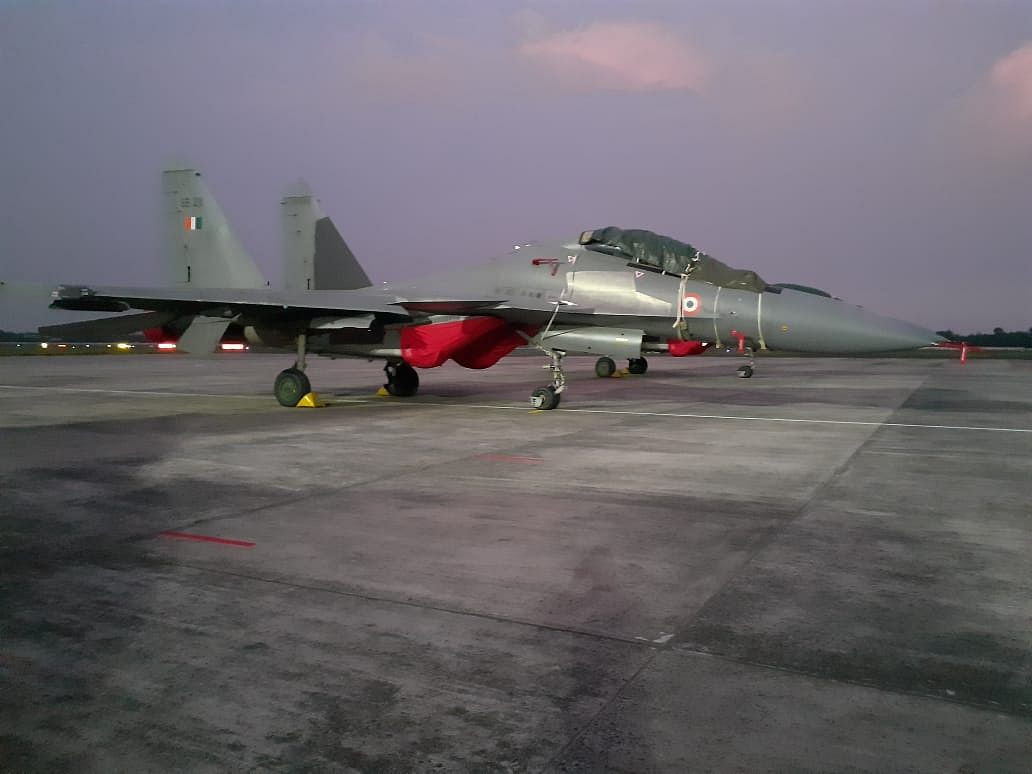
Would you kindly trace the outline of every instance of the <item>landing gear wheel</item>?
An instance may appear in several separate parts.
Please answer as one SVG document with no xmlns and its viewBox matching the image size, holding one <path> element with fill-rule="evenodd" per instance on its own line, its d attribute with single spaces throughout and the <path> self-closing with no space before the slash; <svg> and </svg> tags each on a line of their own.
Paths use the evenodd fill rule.
<svg viewBox="0 0 1032 774">
<path fill-rule="evenodd" d="M 561 397 L 559 393 L 556 393 L 553 387 L 549 386 L 534 390 L 531 395 L 531 406 L 536 409 L 543 410 L 549 410 L 554 409 L 559 405 Z"/>
<path fill-rule="evenodd" d="M 607 357 L 602 357 L 597 360 L 595 367 L 595 372 L 598 377 L 603 378 L 611 377 L 616 372 L 616 365 L 614 359 Z"/>
<path fill-rule="evenodd" d="M 415 368 L 405 363 L 389 364 L 384 369 L 387 376 L 387 383 L 383 386 L 392 396 L 401 397 L 410 397 L 416 394 L 419 384 L 419 378 Z"/>
<path fill-rule="evenodd" d="M 628 370 L 630 374 L 638 375 L 645 374 L 648 368 L 648 361 L 643 357 L 641 358 L 633 358 L 628 360 Z"/>
<path fill-rule="evenodd" d="M 736 374 L 739 378 L 751 378 L 754 371 L 752 365 L 744 365 L 738 367 Z"/>
<path fill-rule="evenodd" d="M 274 384 L 274 394 L 280 405 L 287 407 L 295 407 L 302 398 L 311 391 L 310 381 L 302 371 L 296 368 L 288 368 L 278 374 Z"/>
</svg>

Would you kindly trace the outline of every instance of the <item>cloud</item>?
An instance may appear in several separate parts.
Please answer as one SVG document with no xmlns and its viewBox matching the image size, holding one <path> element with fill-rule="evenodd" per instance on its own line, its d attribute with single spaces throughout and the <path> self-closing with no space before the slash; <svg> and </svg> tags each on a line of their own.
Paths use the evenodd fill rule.
<svg viewBox="0 0 1032 774">
<path fill-rule="evenodd" d="M 965 165 L 982 173 L 990 166 L 996 175 L 1027 175 L 1028 166 L 1032 163 L 1032 41 L 998 58 L 983 74 L 970 89 L 946 108 L 932 135 L 933 147 L 953 167 Z"/>
<path fill-rule="evenodd" d="M 1027 43 L 996 61 L 989 74 L 989 83 L 996 96 L 1005 116 L 1023 123 L 1032 123 L 1032 43 Z"/>
<path fill-rule="evenodd" d="M 707 57 L 690 44 L 657 23 L 623 21 L 619 22 L 596 22 L 577 30 L 554 33 L 538 39 L 524 42 L 518 49 L 521 56 L 545 69 L 562 84 L 583 91 L 687 91 L 701 94 L 705 92 L 710 75 L 710 67 Z"/>
</svg>

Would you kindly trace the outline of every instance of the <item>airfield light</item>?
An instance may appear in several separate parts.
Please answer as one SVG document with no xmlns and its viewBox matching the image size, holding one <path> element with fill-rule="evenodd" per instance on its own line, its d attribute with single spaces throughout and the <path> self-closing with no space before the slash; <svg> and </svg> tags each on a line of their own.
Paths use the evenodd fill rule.
<svg viewBox="0 0 1032 774">
<path fill-rule="evenodd" d="M 40 347 L 43 349 L 47 349 L 48 347 L 48 343 L 46 342 L 41 342 Z"/>
<path fill-rule="evenodd" d="M 177 346 L 175 342 L 159 342 L 157 346 L 159 350 L 168 351 L 175 350 Z"/>
<path fill-rule="evenodd" d="M 120 350 L 127 350 L 131 349 L 131 344 L 124 342 L 120 342 L 115 346 Z"/>
<path fill-rule="evenodd" d="M 246 347 L 243 343 L 235 342 L 225 342 L 220 345 L 222 351 L 242 351 L 246 349 Z"/>
</svg>

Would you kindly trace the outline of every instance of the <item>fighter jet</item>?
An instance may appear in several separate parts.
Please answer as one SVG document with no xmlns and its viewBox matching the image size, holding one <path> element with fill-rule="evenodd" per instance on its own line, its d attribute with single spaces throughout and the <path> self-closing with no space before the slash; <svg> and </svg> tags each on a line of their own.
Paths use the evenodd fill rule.
<svg viewBox="0 0 1032 774">
<path fill-rule="evenodd" d="M 251 342 L 295 351 L 295 364 L 276 375 L 273 392 L 280 405 L 293 406 L 314 400 L 306 370 L 308 354 L 385 360 L 386 391 L 401 398 L 416 394 L 419 384 L 417 369 L 437 368 L 449 359 L 469 369 L 488 368 L 520 346 L 535 347 L 547 358 L 552 380 L 530 394 L 531 406 L 545 410 L 557 408 L 568 384 L 562 359 L 570 354 L 595 355 L 597 376 L 611 376 L 619 359 L 626 359 L 631 373 L 646 373 L 649 353 L 682 357 L 733 344 L 749 359 L 735 370 L 740 378 L 754 375 L 754 350 L 785 350 L 834 354 L 861 354 L 925 347 L 939 337 L 913 324 L 880 316 L 803 285 L 769 285 L 754 271 L 734 269 L 689 244 L 645 230 L 609 227 L 581 232 L 579 237 L 556 242 L 523 244 L 486 263 L 409 282 L 346 289 L 270 289 L 245 270 L 238 250 L 215 251 L 215 259 L 230 264 L 202 269 L 218 276 L 249 279 L 250 286 L 212 288 L 195 285 L 201 270 L 190 265 L 183 283 L 167 288 L 133 288 L 62 285 L 53 290 L 51 308 L 113 312 L 135 311 L 192 320 L 183 338 L 190 349 L 210 349 L 230 324 L 241 326 Z M 204 199 L 183 195 L 175 202 L 186 252 L 193 234 L 205 230 Z M 348 276 L 357 283 L 369 281 L 356 260 Z"/>
</svg>

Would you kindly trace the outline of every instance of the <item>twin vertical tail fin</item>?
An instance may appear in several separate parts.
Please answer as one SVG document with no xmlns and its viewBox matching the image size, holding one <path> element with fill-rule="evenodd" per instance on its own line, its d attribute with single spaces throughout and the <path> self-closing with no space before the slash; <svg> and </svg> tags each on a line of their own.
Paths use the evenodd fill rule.
<svg viewBox="0 0 1032 774">
<path fill-rule="evenodd" d="M 291 290 L 308 290 L 355 289 L 369 287 L 372 283 L 331 220 L 322 210 L 318 201 L 304 183 L 298 183 L 282 200 L 283 255 L 284 259 L 284 287 Z"/>
<path fill-rule="evenodd" d="M 184 168 L 163 171 L 163 215 L 165 231 L 165 252 L 167 279 L 175 285 L 202 288 L 265 288 L 268 284 L 257 266 L 233 233 L 219 205 L 206 186 L 200 172 L 193 169 Z"/>
<path fill-rule="evenodd" d="M 164 171 L 162 176 L 165 255 L 167 278 L 173 285 L 200 288 L 239 289 L 263 288 L 269 286 L 261 272 L 232 231 L 217 201 L 211 194 L 197 170 L 186 168 Z M 186 326 L 178 342 L 178 350 L 192 354 L 207 355 L 213 351 L 231 324 L 230 320 L 199 315 L 181 320 Z"/>
</svg>

